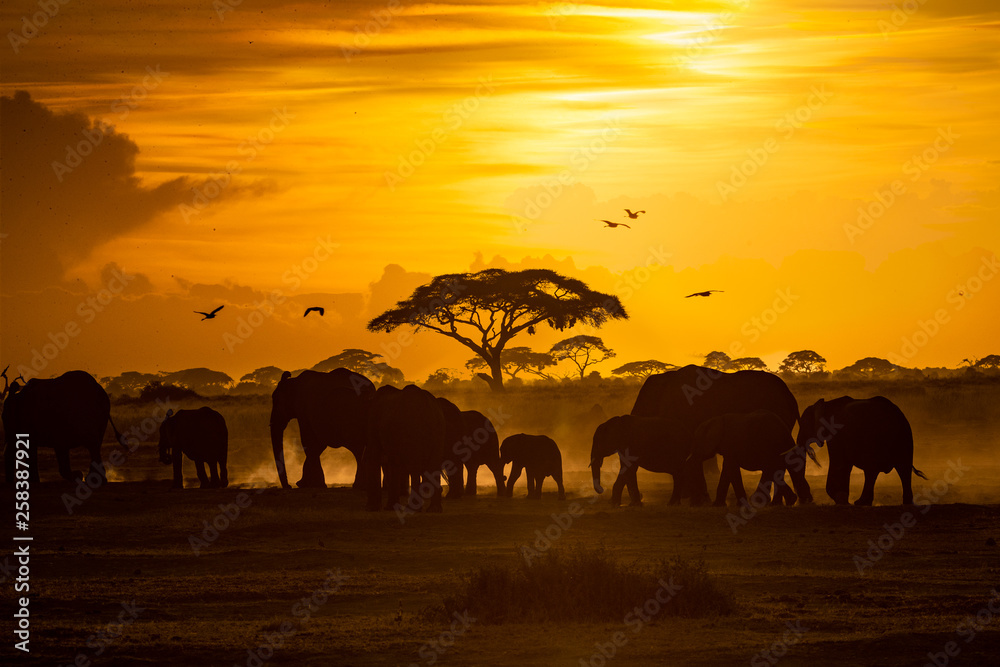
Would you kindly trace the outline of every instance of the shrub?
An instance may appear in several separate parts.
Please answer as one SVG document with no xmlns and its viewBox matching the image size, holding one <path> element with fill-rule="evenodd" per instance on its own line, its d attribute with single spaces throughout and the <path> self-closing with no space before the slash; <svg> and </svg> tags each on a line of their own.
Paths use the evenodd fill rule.
<svg viewBox="0 0 1000 667">
<path fill-rule="evenodd" d="M 651 566 L 637 562 L 622 564 L 602 549 L 561 551 L 554 548 L 529 564 L 519 556 L 516 562 L 479 566 L 459 586 L 459 594 L 444 600 L 443 611 L 448 618 L 454 612 L 467 611 L 480 622 L 490 624 L 517 622 L 576 621 L 594 622 L 621 621 L 655 596 L 663 581 L 676 586 L 677 592 L 663 605 L 660 614 L 694 617 L 727 615 L 733 611 L 735 598 L 704 570 L 703 562 L 692 563 L 676 558 Z"/>
</svg>

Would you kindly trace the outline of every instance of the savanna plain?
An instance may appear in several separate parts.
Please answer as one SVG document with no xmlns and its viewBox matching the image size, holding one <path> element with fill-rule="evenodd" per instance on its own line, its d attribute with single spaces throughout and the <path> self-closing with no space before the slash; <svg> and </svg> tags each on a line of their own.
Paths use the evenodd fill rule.
<svg viewBox="0 0 1000 667">
<path fill-rule="evenodd" d="M 914 463 L 929 479 L 914 478 L 915 506 L 903 507 L 896 473 L 879 477 L 874 507 L 835 506 L 825 493 L 826 450 L 806 469 L 816 505 L 752 509 L 710 507 L 668 506 L 671 477 L 639 472 L 644 506 L 613 508 L 609 502 L 614 470 L 603 470 L 605 494 L 595 496 L 587 466 L 592 430 L 607 417 L 630 412 L 639 385 L 578 382 L 557 387 L 522 387 L 503 392 L 439 392 L 464 409 L 477 409 L 490 417 L 502 438 L 521 431 L 553 436 L 563 451 L 567 499 L 558 501 L 552 479 L 546 479 L 541 500 L 527 500 L 523 475 L 512 498 L 498 498 L 489 471 L 480 469 L 478 496 L 445 501 L 443 514 L 368 513 L 351 487 L 355 460 L 344 449 L 324 452 L 327 490 L 279 489 L 268 436 L 269 396 L 172 401 L 174 409 L 208 404 L 225 415 L 230 430 L 229 488 L 198 490 L 192 461 L 185 460 L 186 490 L 170 490 L 171 467 L 158 463 L 155 432 L 142 437 L 104 484 L 81 500 L 74 484 L 60 480 L 51 452 L 40 453 L 41 484 L 31 491 L 31 654 L 18 653 L 18 664 L 75 665 L 594 665 L 996 665 L 1000 647 L 1000 382 L 928 381 L 917 383 L 790 383 L 801 408 L 821 397 L 885 395 L 902 408 L 914 428 Z M 157 404 L 118 401 L 111 416 L 124 433 L 153 417 Z M 297 480 L 302 458 L 294 422 L 285 434 L 290 480 Z M 4 562 L 4 608 L 12 608 L 11 560 Z M 74 469 L 86 469 L 87 453 L 73 451 Z M 850 499 L 860 495 L 862 477 L 854 474 Z M 757 474 L 744 472 L 744 485 L 752 493 Z M 2 655 L 13 656 L 11 635 L 6 632 Z M 13 489 L 4 486 L 4 505 L 12 507 Z M 104 457 L 116 446 L 109 430 Z"/>
</svg>

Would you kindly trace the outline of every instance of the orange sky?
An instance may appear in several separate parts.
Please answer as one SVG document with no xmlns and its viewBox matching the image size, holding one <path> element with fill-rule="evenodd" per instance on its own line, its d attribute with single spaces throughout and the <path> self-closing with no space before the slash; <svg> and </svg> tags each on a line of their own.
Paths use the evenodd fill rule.
<svg viewBox="0 0 1000 667">
<path fill-rule="evenodd" d="M 271 2 L 162 2 L 129 5 L 71 0 L 40 25 L 38 3 L 14 0 L 0 9 L 3 112 L 0 265 L 0 362 L 23 365 L 52 340 L 66 342 L 40 375 L 81 368 L 100 374 L 207 366 L 238 376 L 262 365 L 302 368 L 351 346 L 391 351 L 395 335 L 369 335 L 363 323 L 432 275 L 493 265 L 553 267 L 621 297 L 632 317 L 598 332 L 619 355 L 602 372 L 628 360 L 654 358 L 680 365 L 717 348 L 776 362 L 793 349 L 814 348 L 836 369 L 865 356 L 895 357 L 906 366 L 955 366 L 965 357 L 997 353 L 1000 288 L 994 257 L 1000 243 L 1000 154 L 996 120 L 1000 115 L 1000 8 L 991 0 L 926 2 L 910 15 L 863 0 L 551 3 Z M 441 366 L 460 367 L 469 353 L 426 332 L 390 361 L 416 380 Z M 133 276 L 99 313 L 91 304 L 117 267 Z M 595 219 L 623 220 L 624 207 L 648 211 L 628 229 L 605 229 Z M 561 336 L 545 333 L 514 342 L 544 350 Z M 202 324 L 191 311 L 227 304 L 219 319 Z M 304 305 L 327 305 L 327 317 L 302 320 Z M 709 299 L 680 298 L 709 287 L 726 291 Z M 266 316 L 243 337 L 256 304 Z M 282 303 L 264 304 L 275 289 Z"/>
</svg>

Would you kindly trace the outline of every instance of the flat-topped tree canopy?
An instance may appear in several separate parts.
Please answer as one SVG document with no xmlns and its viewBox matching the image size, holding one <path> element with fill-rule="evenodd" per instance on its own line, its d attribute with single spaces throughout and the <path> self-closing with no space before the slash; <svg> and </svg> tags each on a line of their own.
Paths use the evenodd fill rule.
<svg viewBox="0 0 1000 667">
<path fill-rule="evenodd" d="M 502 390 L 501 354 L 510 340 L 523 331 L 534 332 L 534 327 L 543 323 L 561 331 L 579 323 L 599 327 L 611 319 L 627 319 L 628 315 L 617 296 L 592 290 L 583 282 L 547 269 L 533 269 L 514 271 L 494 268 L 471 273 L 448 274 L 435 277 L 430 283 L 418 287 L 408 299 L 401 301 L 369 322 L 368 329 L 374 332 L 390 332 L 403 324 L 428 329 L 456 340 L 483 358 L 491 373 L 490 387 Z"/>
</svg>

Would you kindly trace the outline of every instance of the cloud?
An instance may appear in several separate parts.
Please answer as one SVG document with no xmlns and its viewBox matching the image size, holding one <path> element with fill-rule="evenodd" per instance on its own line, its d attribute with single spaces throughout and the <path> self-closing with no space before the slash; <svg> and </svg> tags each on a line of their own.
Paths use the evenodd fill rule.
<svg viewBox="0 0 1000 667">
<path fill-rule="evenodd" d="M 126 136 L 79 113 L 55 113 L 20 90 L 11 97 L 0 97 L 0 111 L 2 115 L 3 177 L 0 189 L 3 230 L 8 236 L 3 245 L 2 282 L 5 290 L 35 289 L 62 281 L 67 266 L 86 257 L 95 247 L 152 220 L 157 215 L 184 201 L 189 183 L 184 177 L 171 180 L 154 187 L 145 187 L 134 174 L 138 146 Z"/>
</svg>

